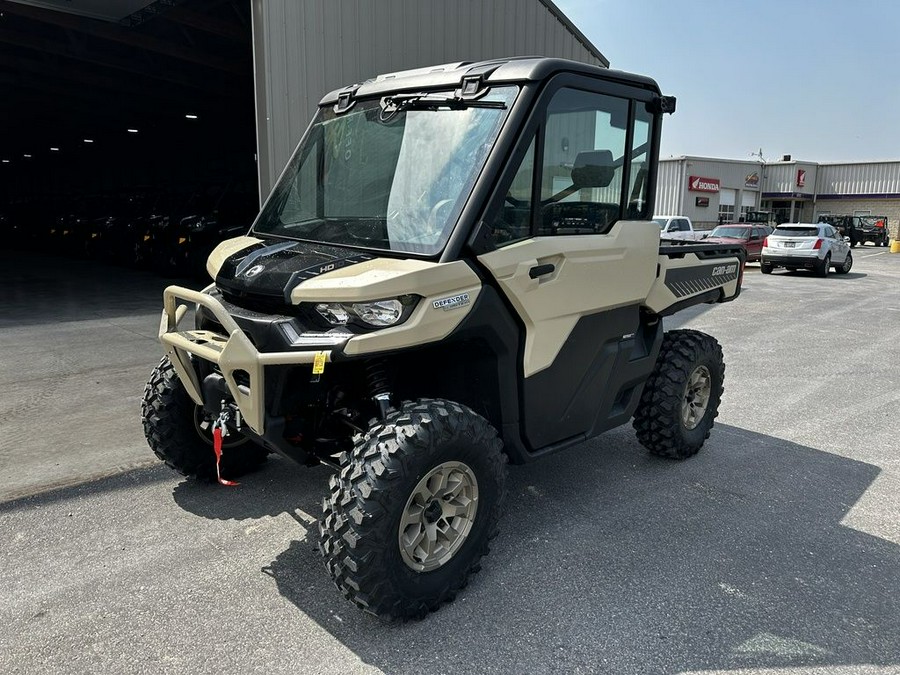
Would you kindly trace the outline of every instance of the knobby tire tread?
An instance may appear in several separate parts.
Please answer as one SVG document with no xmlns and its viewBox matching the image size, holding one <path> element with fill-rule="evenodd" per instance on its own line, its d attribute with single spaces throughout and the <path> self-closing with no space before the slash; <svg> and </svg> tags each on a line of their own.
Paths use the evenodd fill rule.
<svg viewBox="0 0 900 675">
<path fill-rule="evenodd" d="M 481 559 L 489 552 L 490 540 L 496 536 L 504 497 L 507 459 L 495 430 L 485 419 L 461 404 L 437 399 L 420 399 L 414 402 L 405 402 L 382 422 L 373 422 L 368 431 L 355 437 L 353 450 L 341 456 L 342 470 L 330 479 L 329 494 L 324 498 L 320 529 L 320 550 L 334 582 L 344 597 L 366 611 L 388 621 L 419 619 L 453 599 L 479 569 Z M 497 493 L 487 518 L 486 534 L 471 544 L 468 539 L 456 557 L 467 555 L 469 559 L 462 572 L 447 579 L 433 592 L 416 597 L 416 593 L 391 582 L 396 576 L 389 567 L 399 564 L 389 547 L 399 547 L 395 522 L 398 502 L 405 506 L 408 495 L 398 487 L 427 472 L 428 459 L 443 445 L 461 437 L 481 449 Z M 421 575 L 441 574 L 444 567 Z M 486 517 L 480 511 L 475 519 Z M 492 486 L 479 486 L 480 491 Z"/>
<path fill-rule="evenodd" d="M 153 372 L 144 390 L 141 409 L 144 434 L 153 453 L 168 466 L 183 475 L 202 481 L 216 481 L 215 455 L 211 445 L 203 441 L 198 435 L 193 422 L 194 404 L 188 395 L 168 357 L 163 357 Z M 221 466 L 223 478 L 235 478 L 256 468 L 266 459 L 268 452 L 263 448 L 251 442 L 223 451 Z"/>
<path fill-rule="evenodd" d="M 653 371 L 645 384 L 633 421 L 633 425 L 640 443 L 654 455 L 674 459 L 685 459 L 697 453 L 710 434 L 724 388 L 723 383 L 725 366 L 721 347 L 715 339 L 699 331 L 685 329 L 669 331 L 665 333 L 660 353 Z M 710 398 L 704 418 L 694 430 L 686 430 L 681 420 L 681 408 L 685 385 L 693 369 L 700 361 L 709 367 L 713 382 Z"/>
</svg>

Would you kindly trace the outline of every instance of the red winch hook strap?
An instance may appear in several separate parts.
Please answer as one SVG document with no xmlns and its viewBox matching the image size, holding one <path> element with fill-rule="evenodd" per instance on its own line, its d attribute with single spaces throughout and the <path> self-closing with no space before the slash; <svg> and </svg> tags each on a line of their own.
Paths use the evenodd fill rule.
<svg viewBox="0 0 900 675">
<path fill-rule="evenodd" d="M 222 429 L 218 426 L 214 426 L 213 431 L 213 447 L 216 457 L 216 465 L 217 479 L 219 484 L 227 486 L 236 486 L 240 483 L 221 478 L 220 465 L 222 454 Z"/>
</svg>

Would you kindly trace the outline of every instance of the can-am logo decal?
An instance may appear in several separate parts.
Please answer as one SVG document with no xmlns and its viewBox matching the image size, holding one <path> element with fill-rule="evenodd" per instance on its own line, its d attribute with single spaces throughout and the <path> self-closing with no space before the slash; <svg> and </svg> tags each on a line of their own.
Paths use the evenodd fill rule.
<svg viewBox="0 0 900 675">
<path fill-rule="evenodd" d="M 244 272 L 243 276 L 246 278 L 251 278 L 256 276 L 264 270 L 264 265 L 258 264 L 251 267 Z"/>
<path fill-rule="evenodd" d="M 722 287 L 729 282 L 737 280 L 740 272 L 738 262 L 729 262 L 722 264 L 698 267 L 677 268 L 668 270 L 665 277 L 665 284 L 675 297 L 680 298 L 698 294 Z"/>
<path fill-rule="evenodd" d="M 449 310 L 458 307 L 470 304 L 470 300 L 468 292 L 461 294 L 436 300 L 432 303 L 434 309 L 438 309 Z"/>
<path fill-rule="evenodd" d="M 732 264 L 730 265 L 722 265 L 714 267 L 712 271 L 712 276 L 720 276 L 730 274 L 734 274 L 737 270 L 737 264 Z"/>
<path fill-rule="evenodd" d="M 719 190 L 720 183 L 719 179 L 696 176 L 689 176 L 689 190 L 694 191 L 717 193 Z"/>
</svg>

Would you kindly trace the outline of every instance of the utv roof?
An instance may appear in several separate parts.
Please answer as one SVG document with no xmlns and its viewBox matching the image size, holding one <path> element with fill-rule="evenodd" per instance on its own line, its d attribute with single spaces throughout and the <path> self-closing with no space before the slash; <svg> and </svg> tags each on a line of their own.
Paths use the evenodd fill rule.
<svg viewBox="0 0 900 675">
<path fill-rule="evenodd" d="M 383 95 L 392 92 L 450 87 L 461 84 L 464 77 L 480 76 L 487 85 L 541 81 L 562 72 L 592 76 L 645 88 L 657 93 L 661 93 L 658 85 L 652 78 L 566 59 L 539 57 L 517 57 L 490 61 L 452 63 L 380 75 L 367 81 L 330 92 L 320 102 L 320 106 L 335 104 L 341 94 L 349 93 L 356 99 Z"/>
</svg>

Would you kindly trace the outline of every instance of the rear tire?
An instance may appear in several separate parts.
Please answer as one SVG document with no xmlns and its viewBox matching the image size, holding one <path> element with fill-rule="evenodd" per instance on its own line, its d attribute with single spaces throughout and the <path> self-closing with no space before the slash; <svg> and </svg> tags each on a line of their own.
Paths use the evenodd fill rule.
<svg viewBox="0 0 900 675">
<path fill-rule="evenodd" d="M 639 442 L 654 455 L 675 459 L 685 459 L 697 453 L 710 435 L 722 396 L 725 365 L 720 345 L 713 337 L 694 330 L 674 330 L 666 333 L 654 369 L 645 385 L 633 422 Z"/>
<path fill-rule="evenodd" d="M 212 445 L 211 426 L 204 427 L 205 417 L 201 408 L 194 403 L 188 395 L 168 357 L 163 358 L 153 372 L 144 390 L 141 412 L 144 432 L 150 447 L 156 455 L 170 467 L 183 475 L 205 481 L 216 481 L 216 460 Z M 256 468 L 266 459 L 268 452 L 245 437 L 233 432 L 223 440 L 223 452 L 220 465 L 223 478 L 235 478 Z"/>
<path fill-rule="evenodd" d="M 844 262 L 839 266 L 835 266 L 835 273 L 840 274 L 845 274 L 849 273 L 851 269 L 853 264 L 852 253 L 848 251 Z"/>
<path fill-rule="evenodd" d="M 330 480 L 330 493 L 323 501 L 320 550 L 334 582 L 343 596 L 364 610 L 385 620 L 419 619 L 454 598 L 480 566 L 480 559 L 489 552 L 489 542 L 496 534 L 505 491 L 506 459 L 496 432 L 486 420 L 468 408 L 450 401 L 425 399 L 404 403 L 382 421 L 374 421 L 367 433 L 356 436 L 353 450 L 341 456 L 342 471 Z"/>
<path fill-rule="evenodd" d="M 826 256 L 817 266 L 815 270 L 817 276 L 822 277 L 827 277 L 831 266 L 831 258 L 830 254 L 826 254 Z"/>
<path fill-rule="evenodd" d="M 760 266 L 762 274 L 770 274 L 773 272 L 774 266 L 761 261 Z"/>
</svg>

